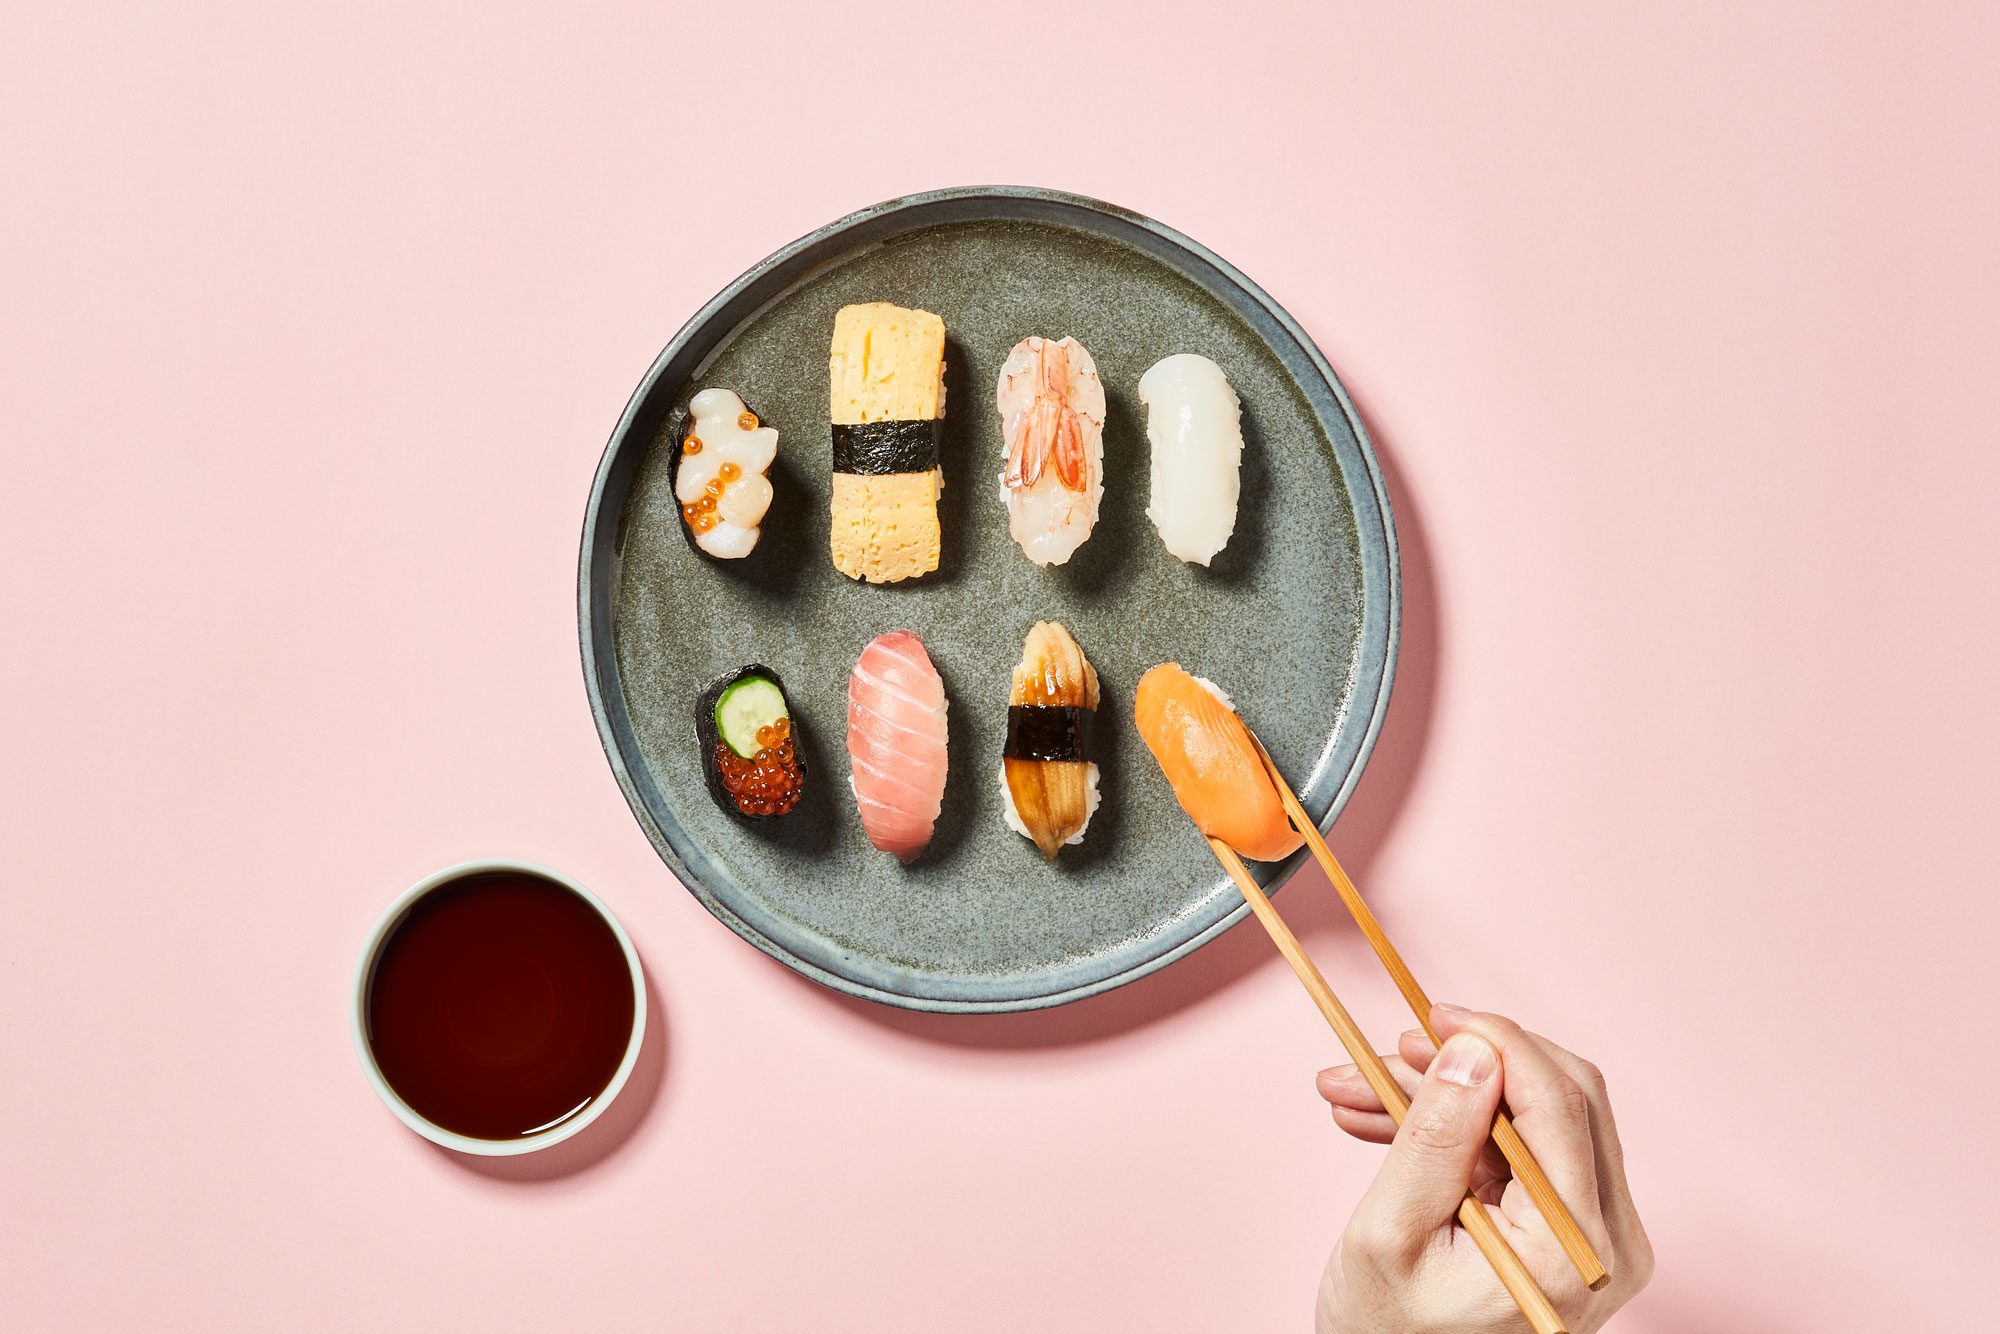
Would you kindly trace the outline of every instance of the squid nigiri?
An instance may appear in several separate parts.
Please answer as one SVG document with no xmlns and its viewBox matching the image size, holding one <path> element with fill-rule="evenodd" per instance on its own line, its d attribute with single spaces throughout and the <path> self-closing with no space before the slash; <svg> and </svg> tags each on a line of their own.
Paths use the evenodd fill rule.
<svg viewBox="0 0 2000 1334">
<path fill-rule="evenodd" d="M 850 782 L 865 833 L 871 844 L 907 863 L 916 859 L 932 837 L 947 776 L 947 706 L 942 681 L 919 638 L 906 630 L 879 635 L 863 651 L 852 672 L 848 692 L 848 749 L 852 764 Z"/>
<path fill-rule="evenodd" d="M 1244 857 L 1265 861 L 1281 860 L 1302 845 L 1302 837 L 1289 823 L 1281 799 L 1261 761 L 1257 744 L 1227 696 L 1212 683 L 1188 673 L 1174 662 L 1153 667 L 1142 676 L 1135 691 L 1135 719 L 1139 733 L 1162 768 L 1178 801 L 1204 834 L 1222 840 Z"/>
<path fill-rule="evenodd" d="M 1219 367 L 1206 357 L 1186 353 L 1170 356 L 1153 365 L 1140 379 L 1137 395 L 1148 410 L 1147 434 L 1151 447 L 1151 497 L 1147 512 L 1169 552 L 1184 561 L 1205 566 L 1228 544 L 1236 522 L 1240 485 L 1240 461 L 1243 448 L 1239 399 Z"/>
<path fill-rule="evenodd" d="M 1099 802 L 1099 769 L 1092 756 L 1091 736 L 1100 693 L 1097 674 L 1072 636 L 1061 623 L 1037 622 L 1027 635 L 1022 660 L 1013 670 L 1001 783 L 1004 817 L 1009 827 L 1033 841 L 1046 859 L 1053 861 L 1063 845 L 1080 843 Z"/>
<path fill-rule="evenodd" d="M 1091 354 L 1071 336 L 1056 340 L 1030 335 L 1015 346 L 1000 370 L 996 399 L 1003 426 L 1006 465 L 1000 476 L 1000 493 L 1009 510 L 1011 535 L 1033 562 L 1042 566 L 1063 564 L 1089 536 L 1096 522 L 1103 493 L 1102 435 L 1106 409 L 1105 394 Z"/>
</svg>

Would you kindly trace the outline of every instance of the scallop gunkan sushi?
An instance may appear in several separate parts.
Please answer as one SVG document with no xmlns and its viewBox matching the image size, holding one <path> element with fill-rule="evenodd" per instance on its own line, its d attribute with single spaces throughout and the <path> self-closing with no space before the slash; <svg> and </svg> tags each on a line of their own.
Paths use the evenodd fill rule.
<svg viewBox="0 0 2000 1334">
<path fill-rule="evenodd" d="M 1001 781 L 1004 817 L 1009 827 L 1033 841 L 1046 859 L 1053 861 L 1063 845 L 1080 843 L 1100 800 L 1099 773 L 1092 742 L 1099 690 L 1097 674 L 1070 633 L 1061 623 L 1037 622 L 1026 637 L 1022 659 L 1013 671 Z"/>
<path fill-rule="evenodd" d="M 778 431 L 762 425 L 738 395 L 727 389 L 710 388 L 697 393 L 690 402 L 687 432 L 677 447 L 673 486 L 684 521 L 697 548 L 714 557 L 733 560 L 748 556 L 758 542 L 761 522 L 771 503 L 774 491 L 767 475 L 777 453 Z"/>
<path fill-rule="evenodd" d="M 1159 361 L 1140 378 L 1137 395 L 1148 410 L 1147 433 L 1151 446 L 1151 498 L 1147 511 L 1169 552 L 1181 560 L 1206 566 L 1224 548 L 1233 532 L 1238 504 L 1242 447 L 1239 400 L 1220 368 L 1208 358 L 1194 354 L 1176 354 Z"/>
<path fill-rule="evenodd" d="M 852 762 L 851 785 L 865 833 L 871 844 L 906 863 L 914 861 L 931 839 L 941 804 L 947 773 L 946 699 L 941 678 L 918 637 L 906 630 L 880 635 L 864 649 L 851 674 L 848 695 L 848 751 Z"/>
<path fill-rule="evenodd" d="M 1071 336 L 1056 341 L 1032 335 L 1016 345 L 998 373 L 997 404 L 1002 421 L 1006 464 L 1000 476 L 1001 495 L 1009 510 L 1011 535 L 1033 562 L 1044 566 L 1062 564 L 1087 539 L 1097 519 L 1103 493 L 1102 436 L 1106 407 L 1105 393 L 1090 353 Z"/>
</svg>

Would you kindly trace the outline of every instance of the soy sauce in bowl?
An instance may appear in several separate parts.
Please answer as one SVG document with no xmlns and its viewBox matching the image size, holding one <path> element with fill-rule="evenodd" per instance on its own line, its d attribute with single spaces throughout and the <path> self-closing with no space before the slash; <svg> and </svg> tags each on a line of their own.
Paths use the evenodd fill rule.
<svg viewBox="0 0 2000 1334">
<path fill-rule="evenodd" d="M 605 910 L 578 888 L 524 867 L 489 864 L 441 874 L 412 891 L 406 910 L 378 939 L 361 1003 L 366 1052 L 390 1091 L 422 1121 L 449 1133 L 442 1138 L 414 1120 L 412 1126 L 435 1140 L 513 1141 L 503 1145 L 450 1144 L 472 1152 L 516 1152 L 564 1138 L 561 1129 L 594 1116 L 598 1105 L 615 1094 L 634 1057 L 643 1000 L 635 956 Z"/>
</svg>

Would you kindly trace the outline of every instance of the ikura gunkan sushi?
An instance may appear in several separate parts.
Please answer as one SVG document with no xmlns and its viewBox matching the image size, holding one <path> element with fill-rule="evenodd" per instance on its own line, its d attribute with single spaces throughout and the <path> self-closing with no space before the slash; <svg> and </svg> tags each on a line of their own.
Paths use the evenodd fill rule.
<svg viewBox="0 0 2000 1334">
<path fill-rule="evenodd" d="M 1103 493 L 1102 436 L 1106 406 L 1104 391 L 1090 353 L 1071 336 L 1056 341 L 1032 335 L 1016 345 L 1000 370 L 996 401 L 1002 421 L 1006 464 L 1000 476 L 1001 497 L 1009 510 L 1011 535 L 1032 561 L 1043 566 L 1063 564 L 1090 534 L 1097 519 Z"/>
<path fill-rule="evenodd" d="M 1239 400 L 1220 368 L 1208 358 L 1193 354 L 1176 354 L 1159 361 L 1141 377 L 1137 393 L 1148 410 L 1147 433 L 1151 446 L 1151 497 L 1147 512 L 1170 553 L 1184 561 L 1206 566 L 1224 548 L 1233 533 L 1239 496 L 1239 468 L 1243 448 Z"/>
<path fill-rule="evenodd" d="M 944 323 L 931 312 L 877 302 L 845 306 L 836 315 L 829 356 L 832 475 L 830 544 L 833 563 L 844 575 L 874 583 L 899 582 L 937 570 L 942 540 L 936 502 L 943 483 L 939 455 L 944 405 Z"/>
<path fill-rule="evenodd" d="M 804 791 L 806 773 L 796 724 L 778 674 L 760 664 L 751 664 L 717 681 L 701 694 L 696 705 L 696 730 L 710 793 L 724 812 L 751 819 L 781 816 L 793 811 Z"/>
<path fill-rule="evenodd" d="M 864 831 L 871 844 L 907 863 L 916 859 L 932 837 L 947 777 L 947 704 L 941 679 L 918 636 L 904 630 L 881 634 L 864 649 L 850 676 L 848 702 L 848 749 L 852 763 L 851 784 Z"/>
<path fill-rule="evenodd" d="M 1302 845 L 1301 835 L 1290 825 L 1279 794 L 1263 764 L 1258 745 L 1226 695 L 1212 683 L 1189 674 L 1174 662 L 1150 668 L 1141 678 L 1135 692 L 1135 719 L 1140 735 L 1158 761 L 1179 803 L 1203 833 L 1221 840 L 1244 857 L 1266 861 L 1281 860 Z"/>
<path fill-rule="evenodd" d="M 683 519 L 698 549 L 721 560 L 748 557 L 758 541 L 760 524 L 770 505 L 774 493 L 767 475 L 776 455 L 778 431 L 762 425 L 738 395 L 726 389 L 710 387 L 691 399 L 687 432 L 677 447 L 673 485 Z"/>
<path fill-rule="evenodd" d="M 1004 817 L 1010 828 L 1032 840 L 1045 857 L 1052 862 L 1063 845 L 1080 843 L 1100 800 L 1099 775 L 1092 742 L 1099 691 L 1097 674 L 1070 633 L 1060 623 L 1037 622 L 1027 635 L 1021 662 L 1013 670 L 1001 783 Z"/>
</svg>

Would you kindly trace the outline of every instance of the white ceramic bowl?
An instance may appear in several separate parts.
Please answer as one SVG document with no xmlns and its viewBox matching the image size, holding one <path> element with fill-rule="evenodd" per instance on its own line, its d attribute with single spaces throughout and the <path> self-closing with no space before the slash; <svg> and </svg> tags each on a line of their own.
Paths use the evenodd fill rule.
<svg viewBox="0 0 2000 1334">
<path fill-rule="evenodd" d="M 572 1138 L 600 1117 L 627 1082 L 642 1048 L 647 1017 L 646 992 L 640 960 L 629 936 L 608 907 L 584 886 L 555 869 L 532 862 L 504 859 L 466 861 L 435 872 L 406 889 L 379 918 L 368 936 L 355 970 L 349 1012 L 352 1039 L 368 1081 L 382 1101 L 406 1126 L 433 1142 L 456 1151 L 479 1156 L 511 1156 L 542 1150 Z M 402 1099 L 386 1080 L 375 1059 L 367 1033 L 367 998 L 375 962 L 385 940 L 419 899 L 449 882 L 488 872 L 516 872 L 539 877 L 570 890 L 594 910 L 614 934 L 628 967 L 633 996 L 632 1032 L 620 1063 L 604 1090 L 583 1112 L 546 1131 L 514 1139 L 488 1140 L 461 1135 L 429 1121 Z"/>
</svg>

